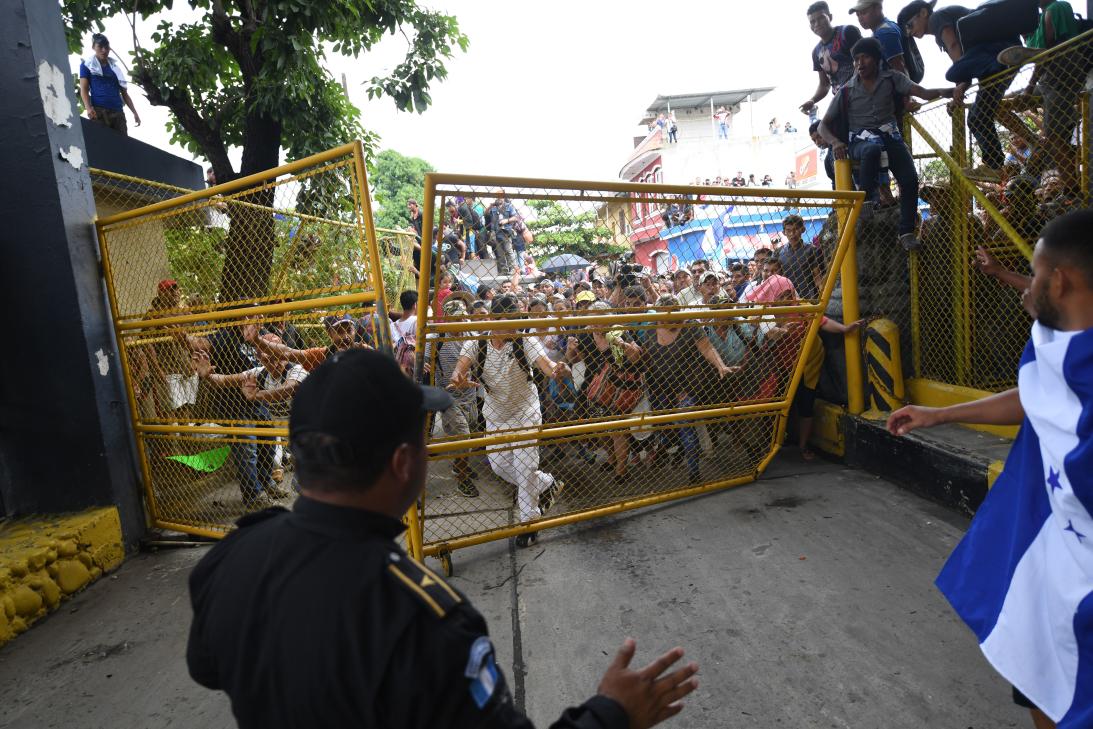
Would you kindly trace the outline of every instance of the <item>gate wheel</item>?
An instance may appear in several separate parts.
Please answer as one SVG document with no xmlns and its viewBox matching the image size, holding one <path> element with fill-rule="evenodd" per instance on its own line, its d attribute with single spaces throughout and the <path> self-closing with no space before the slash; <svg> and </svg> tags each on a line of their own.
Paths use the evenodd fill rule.
<svg viewBox="0 0 1093 729">
<path fill-rule="evenodd" d="M 445 577 L 452 577 L 454 571 L 450 552 L 446 551 L 438 554 Z"/>
</svg>

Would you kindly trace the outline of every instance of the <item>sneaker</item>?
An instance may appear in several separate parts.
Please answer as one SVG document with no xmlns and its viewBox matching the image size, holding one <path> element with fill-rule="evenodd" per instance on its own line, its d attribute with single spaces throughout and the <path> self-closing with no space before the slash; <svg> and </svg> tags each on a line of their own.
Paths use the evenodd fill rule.
<svg viewBox="0 0 1093 729">
<path fill-rule="evenodd" d="M 462 480 L 457 483 L 457 490 L 461 496 L 472 498 L 479 496 L 479 492 L 474 483 L 469 480 Z"/>
<path fill-rule="evenodd" d="M 516 546 L 521 549 L 529 547 L 537 541 L 537 532 L 529 532 L 517 536 L 515 540 Z"/>
<path fill-rule="evenodd" d="M 1029 62 L 1044 51 L 1040 49 L 1035 49 L 1022 46 L 1013 46 L 1005 49 L 998 53 L 997 60 L 1000 64 L 1007 66 L 1019 67 Z"/>
<path fill-rule="evenodd" d="M 921 242 L 914 233 L 908 233 L 900 235 L 899 240 L 900 243 L 905 250 L 909 252 L 920 248 L 922 244 Z"/>
<path fill-rule="evenodd" d="M 875 210 L 875 204 L 871 201 L 864 201 L 859 214 L 859 222 L 867 223 L 872 220 Z"/>
<path fill-rule="evenodd" d="M 982 182 L 997 183 L 1001 182 L 1001 171 L 984 165 L 980 165 L 975 167 L 962 168 L 962 172 L 968 179 Z"/>
<path fill-rule="evenodd" d="M 539 496 L 538 504 L 541 515 L 545 515 L 554 505 L 559 495 L 563 492 L 565 485 L 562 480 L 555 478 L 553 484 Z"/>
</svg>

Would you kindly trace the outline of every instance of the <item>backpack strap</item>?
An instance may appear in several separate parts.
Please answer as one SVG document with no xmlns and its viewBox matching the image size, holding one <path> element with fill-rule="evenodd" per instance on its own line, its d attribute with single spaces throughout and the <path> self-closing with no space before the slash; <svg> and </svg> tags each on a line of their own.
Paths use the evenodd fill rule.
<svg viewBox="0 0 1093 729">
<path fill-rule="evenodd" d="M 533 376 L 531 372 L 524 347 L 524 342 L 523 337 L 512 339 L 513 353 L 514 357 L 520 367 L 526 375 L 528 381 L 533 381 Z M 485 368 L 487 339 L 480 339 L 478 345 L 476 369 L 480 381 L 488 392 L 489 388 L 482 377 L 482 374 Z"/>
</svg>

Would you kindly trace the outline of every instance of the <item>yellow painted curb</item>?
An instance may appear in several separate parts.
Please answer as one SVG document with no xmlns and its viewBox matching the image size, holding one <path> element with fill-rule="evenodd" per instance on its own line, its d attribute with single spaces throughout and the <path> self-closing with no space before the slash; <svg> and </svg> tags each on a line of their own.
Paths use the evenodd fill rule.
<svg viewBox="0 0 1093 729">
<path fill-rule="evenodd" d="M 73 514 L 17 520 L 0 525 L 0 646 L 27 629 L 31 624 L 59 606 L 62 601 L 102 575 L 120 565 L 124 558 L 120 520 L 116 507 L 104 507 Z"/>
<path fill-rule="evenodd" d="M 987 481 L 988 491 L 992 486 L 1001 473 L 1004 467 L 1005 463 L 1004 461 L 994 461 L 989 464 L 987 472 Z"/>
<path fill-rule="evenodd" d="M 810 444 L 827 453 L 837 457 L 844 457 L 846 452 L 843 419 L 846 415 L 845 408 L 817 399 L 814 406 L 814 428 Z"/>
</svg>

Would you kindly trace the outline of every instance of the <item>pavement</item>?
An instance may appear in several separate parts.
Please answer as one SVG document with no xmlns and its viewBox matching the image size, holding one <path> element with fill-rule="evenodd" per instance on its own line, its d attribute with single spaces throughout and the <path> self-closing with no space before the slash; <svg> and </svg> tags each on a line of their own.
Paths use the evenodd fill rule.
<svg viewBox="0 0 1093 729">
<path fill-rule="evenodd" d="M 966 727 L 970 729 L 1030 726 L 1028 715 L 1011 704 L 1008 685 L 985 663 L 970 631 L 959 622 L 931 582 L 968 524 L 967 518 L 866 473 L 827 463 L 806 465 L 788 448 L 758 483 L 694 499 L 546 532 L 532 548 L 518 551 L 506 540 L 455 552 L 453 582 L 484 614 L 516 700 L 540 728 L 550 725 L 565 707 L 588 697 L 624 637 L 636 637 L 640 663 L 677 644 L 700 664 L 700 686 L 671 726 L 701 729 L 716 727 Z M 185 578 L 207 547 L 171 549 L 137 555 L 0 651 L 0 727 L 69 728 L 234 727 L 227 698 L 194 685 L 185 671 L 184 652 L 190 615 Z"/>
</svg>

